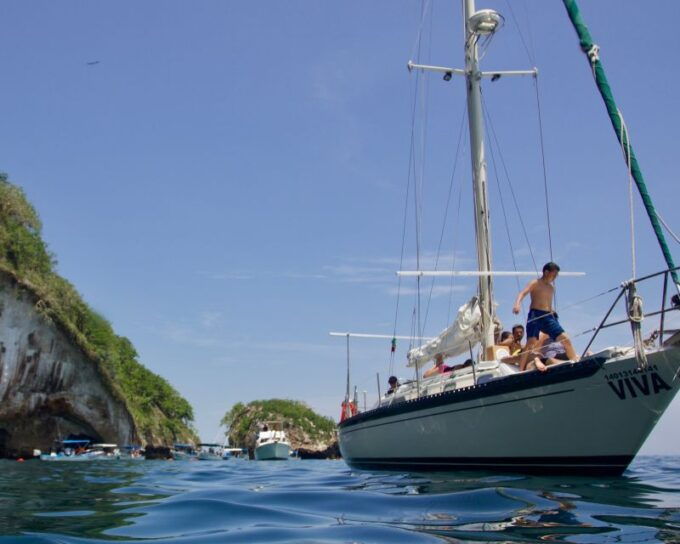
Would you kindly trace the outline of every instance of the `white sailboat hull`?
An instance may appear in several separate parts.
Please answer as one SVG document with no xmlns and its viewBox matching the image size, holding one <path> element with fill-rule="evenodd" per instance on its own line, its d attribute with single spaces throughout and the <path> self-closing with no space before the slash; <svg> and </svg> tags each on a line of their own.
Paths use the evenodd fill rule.
<svg viewBox="0 0 680 544">
<path fill-rule="evenodd" d="M 291 448 L 288 443 L 280 442 L 270 442 L 258 446 L 255 450 L 255 460 L 285 460 L 290 458 Z"/>
<path fill-rule="evenodd" d="M 579 363 L 566 363 L 549 369 L 546 373 L 532 372 L 499 378 L 480 385 L 400 403 L 359 414 L 341 423 L 339 427 L 339 445 L 343 457 L 349 465 L 357 468 L 438 470 L 477 469 L 482 468 L 538 472 L 622 473 L 634 457 L 680 387 L 680 348 L 672 347 L 648 353 L 649 367 L 638 372 L 636 358 L 629 356 L 618 359 L 593 358 Z"/>
</svg>

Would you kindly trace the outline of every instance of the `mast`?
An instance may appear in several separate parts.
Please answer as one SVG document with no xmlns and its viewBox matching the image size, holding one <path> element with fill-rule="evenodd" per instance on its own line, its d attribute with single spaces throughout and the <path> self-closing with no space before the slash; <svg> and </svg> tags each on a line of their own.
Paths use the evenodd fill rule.
<svg viewBox="0 0 680 544">
<path fill-rule="evenodd" d="M 465 46 L 465 73 L 467 96 L 468 121 L 469 125 L 476 238 L 478 268 L 480 272 L 478 288 L 480 307 L 482 311 L 482 359 L 486 358 L 487 348 L 494 344 L 494 330 L 493 287 L 492 276 L 487 274 L 492 268 L 489 210 L 487 188 L 487 167 L 485 159 L 484 136 L 484 124 L 481 95 L 481 73 L 479 69 L 479 62 L 477 44 L 479 33 L 472 27 L 470 18 L 475 12 L 475 0 L 463 0 L 463 11 Z"/>
<path fill-rule="evenodd" d="M 494 344 L 494 315 L 492 269 L 491 242 L 487 185 L 487 169 L 484 146 L 484 122 L 481 91 L 481 79 L 485 77 L 496 79 L 502 76 L 537 76 L 537 70 L 487 71 L 480 71 L 477 43 L 481 37 L 489 38 L 503 25 L 504 19 L 499 13 L 491 9 L 475 10 L 475 0 L 462 0 L 465 43 L 465 69 L 460 69 L 451 67 L 423 65 L 409 61 L 407 65 L 410 71 L 415 69 L 443 74 L 444 81 L 450 81 L 453 75 L 465 77 L 466 83 L 468 119 L 470 138 L 474 208 L 475 212 L 475 230 L 478 264 L 478 270 L 474 272 L 467 272 L 466 275 L 475 275 L 479 277 L 478 289 L 482 318 L 482 360 L 487 358 L 488 347 Z M 424 271 L 417 270 L 414 275 L 426 275 Z M 498 275 L 508 274 L 502 272 Z"/>
</svg>

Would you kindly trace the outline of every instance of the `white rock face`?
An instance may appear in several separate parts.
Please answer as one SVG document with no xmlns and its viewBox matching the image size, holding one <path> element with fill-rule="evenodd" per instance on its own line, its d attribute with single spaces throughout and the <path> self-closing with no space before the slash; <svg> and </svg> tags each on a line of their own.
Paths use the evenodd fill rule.
<svg viewBox="0 0 680 544">
<path fill-rule="evenodd" d="M 33 295 L 15 285 L 10 279 L 0 275 L 0 456 L 15 455 L 30 451 L 37 448 L 47 452 L 56 440 L 65 438 L 71 434 L 83 434 L 99 441 L 116 443 L 121 445 L 139 442 L 133 420 L 123 401 L 115 393 L 95 361 L 90 360 L 55 324 L 49 322 L 35 309 Z"/>
</svg>

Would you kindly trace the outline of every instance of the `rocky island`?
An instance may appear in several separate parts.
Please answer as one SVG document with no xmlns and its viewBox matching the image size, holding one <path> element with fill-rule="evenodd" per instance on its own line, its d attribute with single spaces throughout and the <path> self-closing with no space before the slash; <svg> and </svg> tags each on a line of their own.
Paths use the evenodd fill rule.
<svg viewBox="0 0 680 544">
<path fill-rule="evenodd" d="M 227 435 L 231 446 L 247 448 L 252 452 L 260 428 L 265 422 L 272 421 L 281 422 L 293 449 L 298 451 L 299 456 L 303 458 L 338 458 L 340 454 L 337 446 L 336 427 L 332 419 L 318 415 L 303 402 L 283 399 L 255 400 L 247 404 L 237 403 L 225 415 L 221 423 L 227 427 Z"/>
<path fill-rule="evenodd" d="M 150 371 L 140 363 L 132 343 L 126 338 L 116 335 L 109 322 L 86 304 L 74 286 L 56 273 L 54 259 L 41 237 L 41 224 L 38 215 L 19 187 L 10 183 L 5 174 L 0 174 L 0 457 L 24 456 L 34 449 L 48 450 L 54 441 L 73 435 L 87 436 L 94 440 L 122 444 L 170 444 L 176 440 L 196 440 L 191 425 L 193 414 L 192 407 L 166 380 Z"/>
</svg>

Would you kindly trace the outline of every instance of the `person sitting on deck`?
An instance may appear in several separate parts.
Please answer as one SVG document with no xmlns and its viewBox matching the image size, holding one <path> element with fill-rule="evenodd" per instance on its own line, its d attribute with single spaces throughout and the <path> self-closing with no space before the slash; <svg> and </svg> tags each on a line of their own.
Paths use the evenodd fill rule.
<svg viewBox="0 0 680 544">
<path fill-rule="evenodd" d="M 519 355 L 523 349 L 522 340 L 523 339 L 525 330 L 523 324 L 515 324 L 512 329 L 512 333 L 505 336 L 506 332 L 502 334 L 500 345 L 507 346 L 511 356 Z"/>
<path fill-rule="evenodd" d="M 500 359 L 501 362 L 515 366 L 519 366 L 524 347 L 521 342 L 524 335 L 524 326 L 520 324 L 513 325 L 511 336 L 502 338 L 500 345 L 508 348 L 509 355 Z"/>
<path fill-rule="evenodd" d="M 396 376 L 390 376 L 388 380 L 389 387 L 386 393 L 386 395 L 390 395 L 396 392 L 400 385 Z"/>
<path fill-rule="evenodd" d="M 442 354 L 437 354 L 435 358 L 435 366 L 427 371 L 423 374 L 423 378 L 428 378 L 437 374 L 441 374 L 443 373 L 450 372 L 453 368 L 443 364 L 444 358 Z"/>
<path fill-rule="evenodd" d="M 559 273 L 560 268 L 555 262 L 549 262 L 544 265 L 541 277 L 530 282 L 518 295 L 513 310 L 516 315 L 520 312 L 522 300 L 527 294 L 531 294 L 531 305 L 527 320 L 527 343 L 525 349 L 520 358 L 520 370 L 526 370 L 529 354 L 537 345 L 540 332 L 544 332 L 552 339 L 561 342 L 564 346 L 569 360 L 578 361 L 578 357 L 568 336 L 557 320 L 557 316 L 552 307 L 555 289 L 553 284 Z"/>
</svg>

